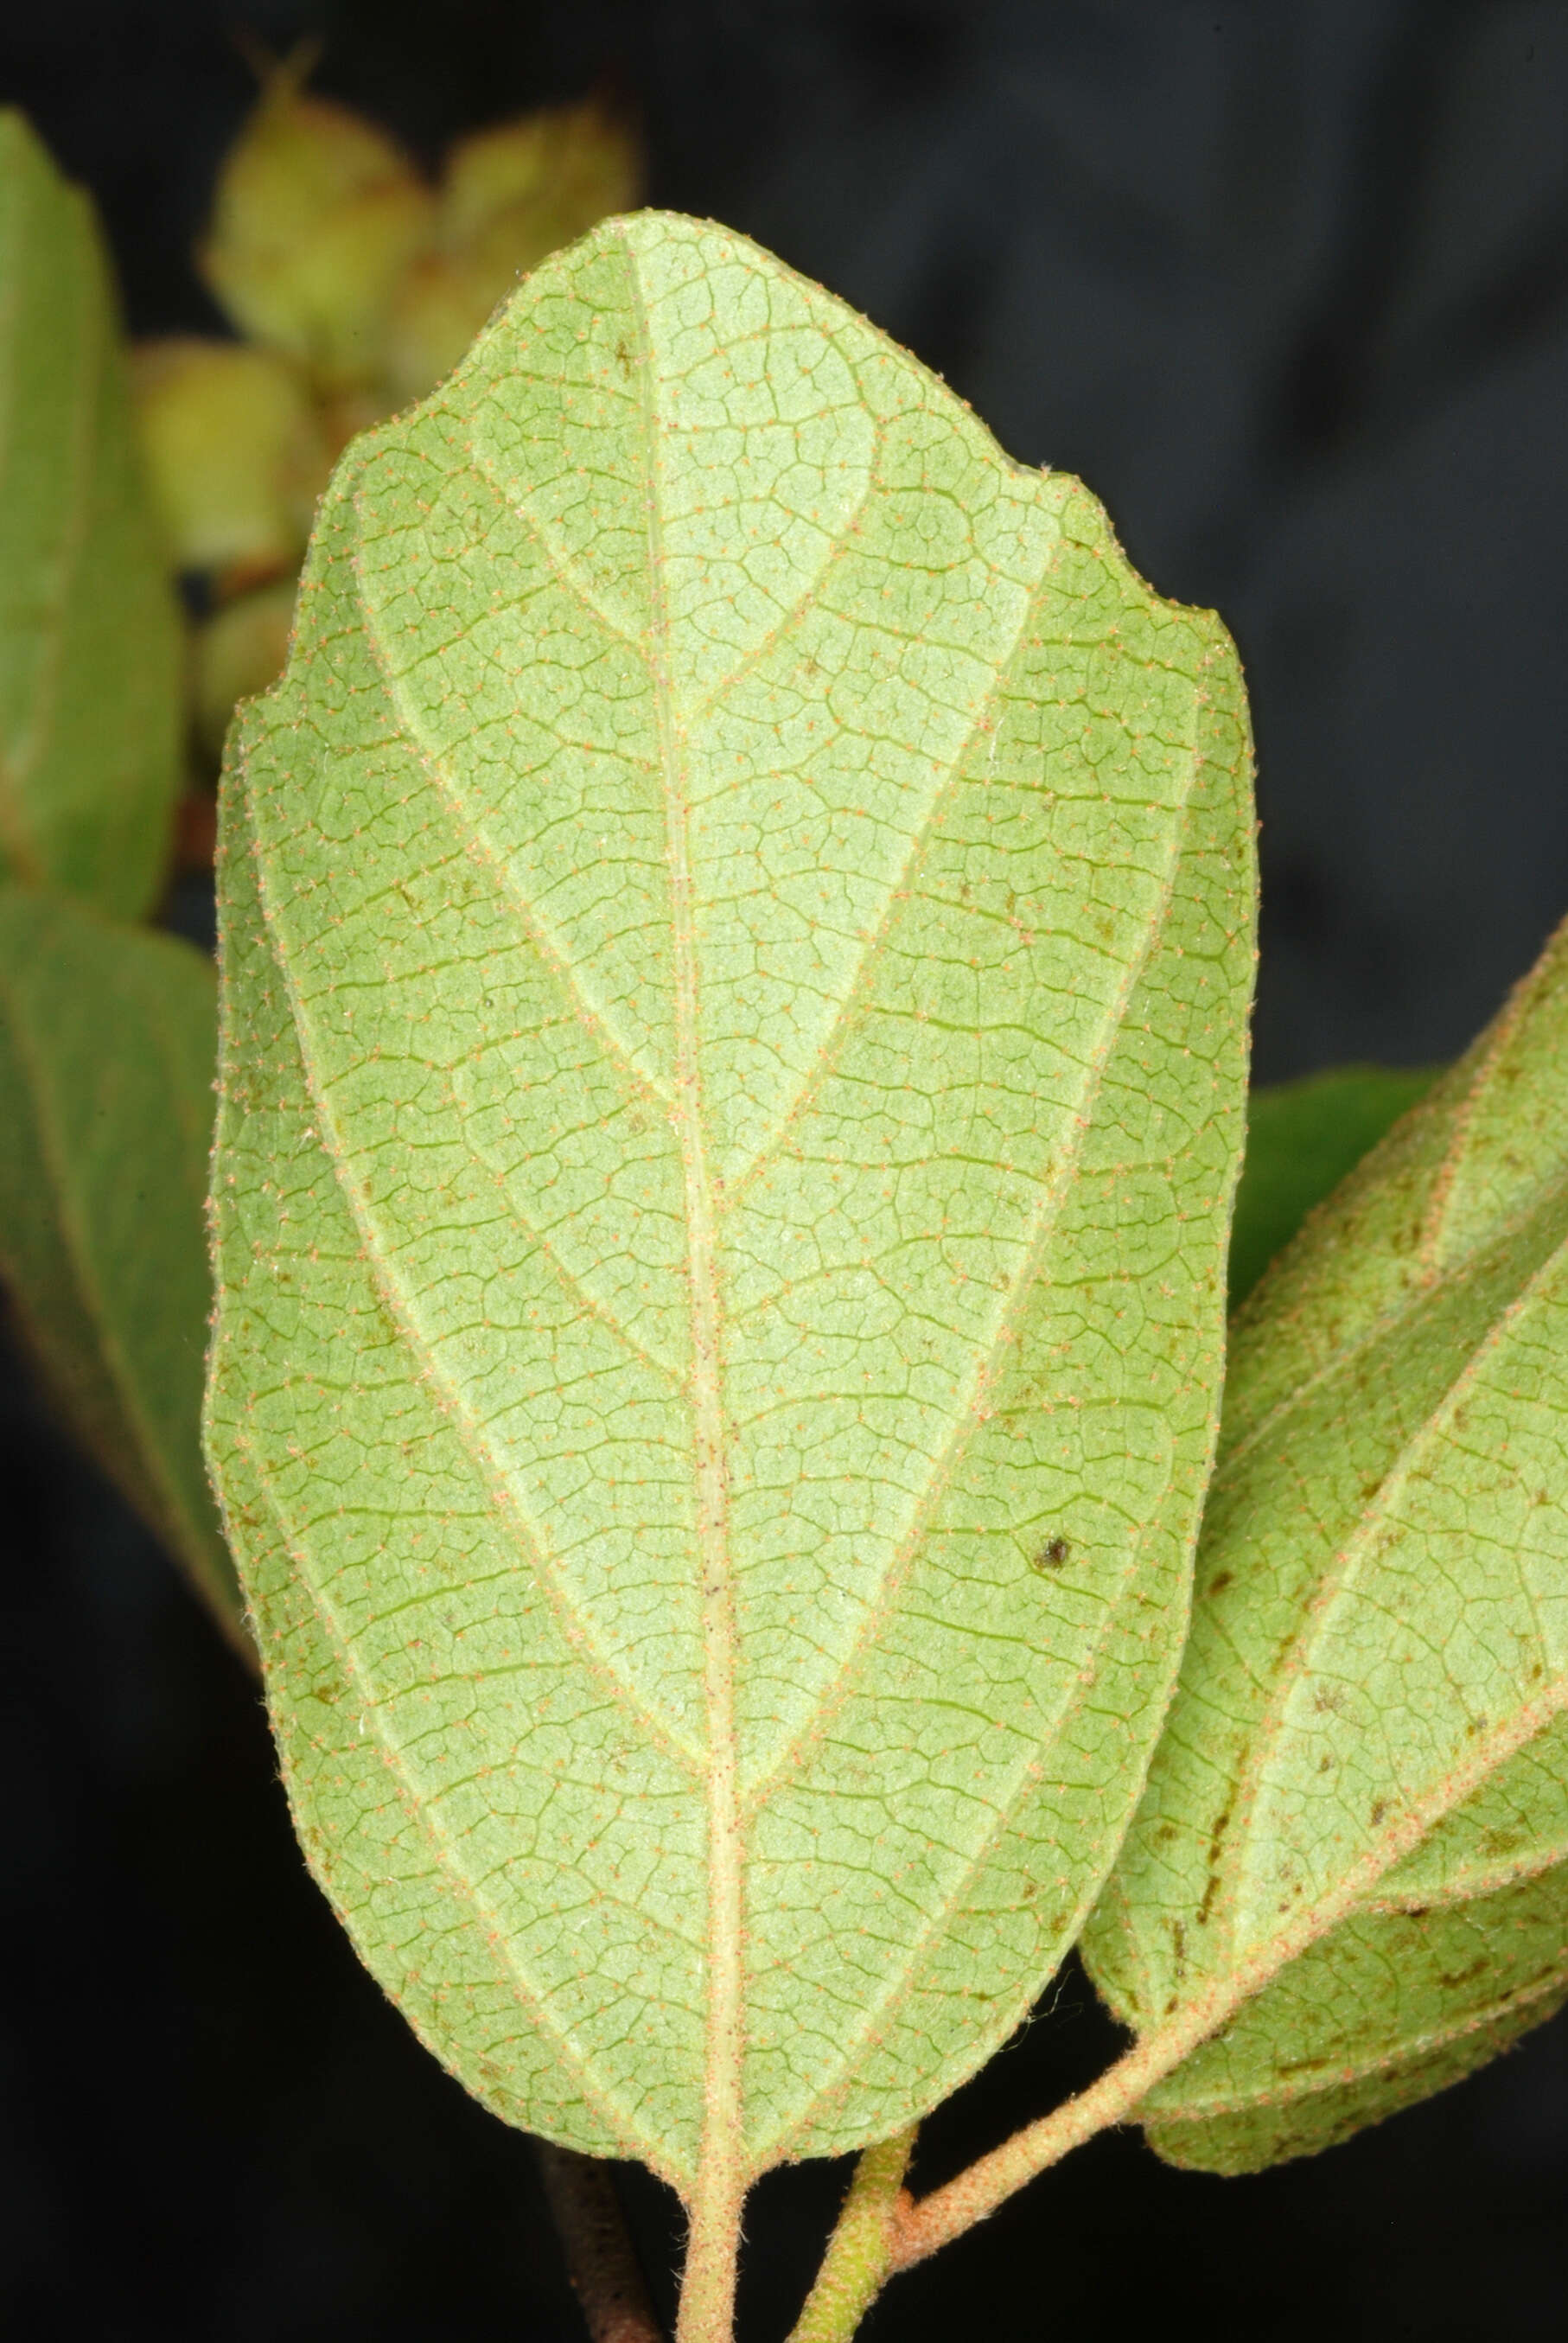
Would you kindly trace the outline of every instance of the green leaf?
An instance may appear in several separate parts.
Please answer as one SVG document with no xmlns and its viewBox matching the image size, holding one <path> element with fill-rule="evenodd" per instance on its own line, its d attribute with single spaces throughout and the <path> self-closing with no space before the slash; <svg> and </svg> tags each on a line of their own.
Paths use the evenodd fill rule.
<svg viewBox="0 0 1568 2343">
<path fill-rule="evenodd" d="M 1229 1283 L 1231 1308 L 1238 1308 L 1304 1220 L 1400 1117 L 1426 1094 L 1436 1076 L 1436 1069 L 1395 1070 L 1355 1064 L 1251 1091 L 1249 1100 L 1246 1154 L 1237 1192 L 1231 1239 Z"/>
<path fill-rule="evenodd" d="M 127 918 L 146 912 L 167 870 L 173 806 L 180 779 L 181 649 L 178 618 L 143 482 L 108 270 L 88 199 L 63 180 L 20 114 L 0 111 L 0 874 L 33 886 L 55 886 Z"/>
<path fill-rule="evenodd" d="M 1220 1451 L 1200 1552 L 1193 1630 L 1146 1796 L 1085 1942 L 1091 1970 L 1119 2014 L 1145 2034 L 1204 2002 L 1229 2022 L 1146 2101 L 1151 2140 L 1175 2162 L 1244 2170 L 1319 2147 L 1463 2074 L 1568 1994 L 1568 927 L 1493 1026 L 1315 1216 L 1235 1321 Z"/>
<path fill-rule="evenodd" d="M 238 1595 L 201 1460 L 198 1429 L 210 1288 L 202 1213 L 212 1121 L 216 1027 L 213 970 L 203 954 L 177 939 L 115 925 L 66 901 L 0 887 L 0 1271 L 50 1386 L 79 1437 L 183 1565 L 232 1640 L 246 1649 Z"/>
<path fill-rule="evenodd" d="M 854 314 L 723 230 L 648 213 L 605 227 L 538 269 L 433 401 L 351 448 L 321 513 L 285 679 L 246 716 L 222 812 L 223 1052 L 216 1189 L 220 1292 L 207 1441 L 263 1645 L 286 1778 L 307 1855 L 369 1965 L 440 2056 L 498 2112 L 581 2149 L 639 2155 L 687 2191 L 900 2129 L 1004 2039 L 1074 1936 L 1135 1797 L 1185 1625 L 1188 1557 L 1211 1452 L 1222 1334 L 1223 1249 L 1241 1128 L 1252 898 L 1245 707 L 1233 651 L 1218 623 L 1150 595 L 1076 482 L 1014 467 L 946 388 Z"/>
</svg>

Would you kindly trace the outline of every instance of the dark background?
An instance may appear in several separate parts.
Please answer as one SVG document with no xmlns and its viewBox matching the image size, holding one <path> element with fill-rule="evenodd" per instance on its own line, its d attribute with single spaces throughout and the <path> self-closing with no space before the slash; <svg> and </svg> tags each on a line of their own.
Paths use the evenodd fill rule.
<svg viewBox="0 0 1568 2343">
<path fill-rule="evenodd" d="M 1081 472 L 1105 500 L 1133 559 L 1164 593 L 1221 608 L 1248 664 L 1260 748 L 1264 904 L 1256 1067 L 1264 1080 L 1358 1056 L 1415 1063 L 1453 1053 L 1492 1011 L 1568 903 L 1568 7 L 1433 0 L 10 0 L 0 30 L 0 101 L 20 103 L 106 214 L 135 331 L 217 327 L 186 262 L 216 166 L 253 93 L 236 28 L 280 48 L 311 29 L 327 36 L 318 85 L 382 117 L 429 159 L 457 130 L 608 83 L 641 113 L 656 202 L 725 218 L 865 310 L 968 396 L 1014 456 Z M 8 1795 L 0 1858 L 0 2280 L 18 2337 L 409 2343 L 489 2332 L 568 2343 L 576 2329 L 524 2141 L 465 2100 L 364 1976 L 296 1857 L 257 1697 L 147 1540 L 53 1431 L 13 1369 L 0 1426 L 5 1596 L 12 1632 L 0 1771 Z M 1157 2321 L 1228 2338 L 1559 2338 L 1568 2328 L 1568 2017 L 1468 2084 L 1319 2159 L 1243 2182 L 1170 2173 L 1130 2134 L 1098 2142 L 883 2301 L 873 2343 L 1140 2333 Z M 1114 2038 L 1071 1972 L 1020 2041 L 929 2128 L 924 2180 L 1088 2076 Z M 754 2207 L 746 2334 L 769 2343 L 788 2328 L 839 2176 L 814 2167 L 766 2182 Z M 678 2229 L 658 2188 L 633 2177 L 628 2197 L 655 2283 L 668 2291 Z"/>
</svg>

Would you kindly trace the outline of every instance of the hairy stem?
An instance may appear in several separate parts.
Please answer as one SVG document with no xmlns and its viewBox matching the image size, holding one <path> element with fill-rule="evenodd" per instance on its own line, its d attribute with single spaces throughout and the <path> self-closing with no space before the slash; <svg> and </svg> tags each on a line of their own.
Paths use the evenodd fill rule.
<svg viewBox="0 0 1568 2343">
<path fill-rule="evenodd" d="M 848 2343 L 887 2279 L 924 2259 L 983 2219 L 1025 2183 L 1101 2131 L 1128 2119 L 1149 2091 L 1226 2020 L 1257 1982 L 1249 1978 L 1243 1990 L 1232 1977 L 1212 1989 L 1133 2046 L 1088 2089 L 1019 2133 L 944 2187 L 917 2200 L 901 2185 L 916 2128 L 863 2154 L 817 2281 L 789 2343 Z"/>
<path fill-rule="evenodd" d="M 1025 2183 L 1101 2131 L 1127 2120 L 1145 2096 L 1223 2020 L 1209 2009 L 1221 1996 L 1206 1996 L 1140 2041 L 1091 2087 L 1046 2117 L 1027 2127 L 932 2195 L 911 2204 L 897 2227 L 890 2267 L 896 2271 L 913 2266 L 983 2219 Z"/>
<path fill-rule="evenodd" d="M 861 2154 L 821 2267 L 789 2343 L 848 2343 L 891 2270 L 893 2244 L 900 2207 L 910 2205 L 903 2182 L 918 2127 L 913 2125 L 890 2140 L 869 2147 Z"/>
<path fill-rule="evenodd" d="M 564 2249 L 570 2282 L 580 2304 L 592 2343 L 662 2343 L 662 2332 L 650 2305 L 610 2174 L 602 2162 L 540 2140 L 535 2144 L 547 2199 Z"/>
<path fill-rule="evenodd" d="M 1447 1774 L 1425 1801 L 1411 1803 L 1332 1890 L 1231 1970 L 1213 1979 L 1194 1999 L 1135 2043 L 1121 2059 L 1083 2093 L 1030 2126 L 929 2197 L 911 2203 L 898 2223 L 891 2266 L 894 2271 L 912 2266 L 983 2219 L 1029 2180 L 1102 2129 L 1128 2120 L 1149 2092 L 1278 1975 L 1361 1903 L 1390 1868 L 1415 1846 L 1434 1825 L 1540 1728 L 1546 1716 L 1560 1713 L 1554 1695 L 1550 1704 L 1522 1712 L 1475 1742 L 1464 1765 Z"/>
<path fill-rule="evenodd" d="M 689 2207 L 689 2223 L 677 2328 L 677 2343 L 731 2343 L 744 2185 L 730 2178 L 729 2169 L 714 2157 L 713 2167 Z"/>
<path fill-rule="evenodd" d="M 1126 2120 L 1158 2082 L 1222 2024 L 1246 1994 L 1232 1977 L 1216 1986 L 1131 2048 L 1089 2088 L 1029 2127 L 930 2195 L 916 2199 L 901 2186 L 918 2127 L 863 2153 L 817 2280 L 789 2343 L 848 2343 L 885 2283 L 978 2224 L 1032 2177 L 1101 2131 Z"/>
</svg>

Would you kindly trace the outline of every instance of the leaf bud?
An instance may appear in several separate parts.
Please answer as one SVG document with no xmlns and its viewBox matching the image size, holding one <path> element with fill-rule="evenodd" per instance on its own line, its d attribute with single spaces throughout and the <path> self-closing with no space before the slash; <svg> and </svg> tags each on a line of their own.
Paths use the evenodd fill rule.
<svg viewBox="0 0 1568 2343">
<path fill-rule="evenodd" d="M 634 135 L 599 102 L 543 109 L 460 139 L 450 150 L 439 195 L 435 247 L 412 264 L 394 296 L 387 339 L 386 379 L 388 397 L 397 404 L 422 396 L 453 368 L 497 306 L 511 292 L 519 277 L 610 214 L 629 208 L 638 198 L 642 161 Z"/>
<path fill-rule="evenodd" d="M 307 386 L 296 368 L 271 352 L 228 342 L 180 337 L 143 342 L 134 350 L 132 374 L 136 412 L 155 497 L 174 566 L 255 578 L 296 564 L 307 539 L 316 500 L 330 468 L 330 453 Z"/>
<path fill-rule="evenodd" d="M 387 311 L 394 287 L 432 233 L 434 200 L 404 152 L 383 132 L 343 106 L 302 93 L 297 66 L 276 69 L 220 173 L 209 232 L 198 256 L 204 277 L 235 323 L 247 335 L 303 362 L 325 390 L 374 379 L 380 367 Z"/>
<path fill-rule="evenodd" d="M 627 126 L 600 101 L 591 99 L 579 104 L 545 108 L 457 140 L 448 153 L 440 196 L 440 231 L 443 241 L 453 246 L 474 243 L 501 216 L 522 209 L 574 222 L 568 234 L 574 237 L 605 216 L 631 207 L 638 199 L 642 172 L 638 142 Z"/>
<path fill-rule="evenodd" d="M 195 635 L 193 664 L 194 725 L 197 746 L 216 762 L 221 758 L 225 737 L 237 703 L 267 689 L 282 670 L 287 655 L 297 584 L 292 577 L 243 595 L 201 625 Z"/>
</svg>

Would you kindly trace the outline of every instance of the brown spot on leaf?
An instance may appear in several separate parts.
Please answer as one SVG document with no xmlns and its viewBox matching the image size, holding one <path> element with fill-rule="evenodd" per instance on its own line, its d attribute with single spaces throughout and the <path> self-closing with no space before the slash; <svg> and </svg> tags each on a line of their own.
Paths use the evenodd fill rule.
<svg viewBox="0 0 1568 2343">
<path fill-rule="evenodd" d="M 1206 1923 L 1220 1886 L 1220 1857 L 1221 1846 L 1231 1816 L 1231 1807 L 1228 1803 L 1216 1820 L 1210 1835 L 1208 1875 L 1203 1894 L 1196 1914 L 1197 1922 L 1201 1926 Z"/>
<path fill-rule="evenodd" d="M 1491 1965 L 1487 1956 L 1482 1956 L 1462 1970 L 1440 1976 L 1439 1983 L 1444 1989 L 1454 1990 L 1473 1983 L 1486 1975 Z"/>
</svg>

